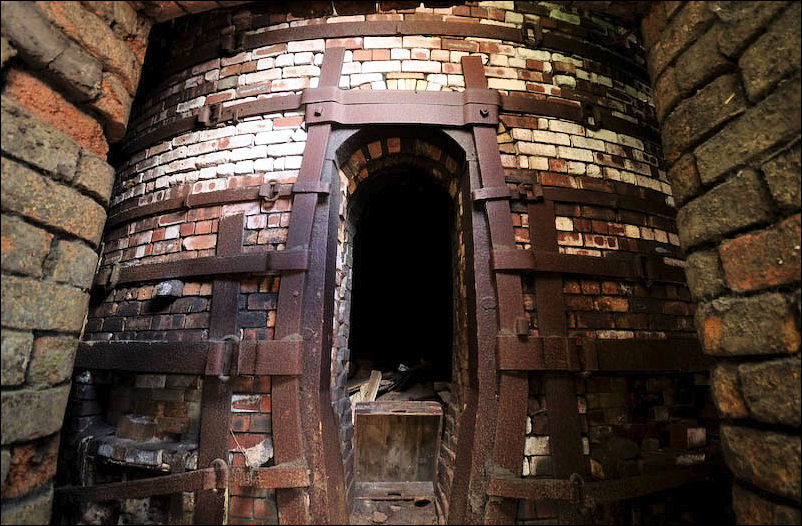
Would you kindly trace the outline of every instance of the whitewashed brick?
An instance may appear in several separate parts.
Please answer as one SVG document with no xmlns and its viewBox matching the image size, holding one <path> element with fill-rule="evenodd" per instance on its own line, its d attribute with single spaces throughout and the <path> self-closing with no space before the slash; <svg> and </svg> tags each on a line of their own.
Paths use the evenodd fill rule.
<svg viewBox="0 0 802 526">
<path fill-rule="evenodd" d="M 301 167 L 303 156 L 289 156 L 285 158 L 284 169 L 289 170 L 299 169 Z"/>
<path fill-rule="evenodd" d="M 436 61 L 428 61 L 409 60 L 401 62 L 403 72 L 408 72 L 440 73 L 441 69 L 441 63 Z"/>
<path fill-rule="evenodd" d="M 364 37 L 364 49 L 390 49 L 398 47 L 402 47 L 402 37 Z"/>
<path fill-rule="evenodd" d="M 518 128 L 513 128 L 511 132 L 512 139 L 523 141 L 527 141 L 532 142 L 532 132 L 530 129 Z"/>
<path fill-rule="evenodd" d="M 386 61 L 378 61 L 362 62 L 362 72 L 365 73 L 388 72 L 399 71 L 401 70 L 401 62 L 397 60 L 390 60 Z"/>
<path fill-rule="evenodd" d="M 263 58 L 257 61 L 257 71 L 260 71 L 273 68 L 275 66 L 276 60 L 272 58 Z"/>
<path fill-rule="evenodd" d="M 308 79 L 303 77 L 297 77 L 299 78 L 282 79 L 278 79 L 271 81 L 271 91 L 275 92 L 284 91 L 292 91 L 305 89 L 310 83 Z"/>
<path fill-rule="evenodd" d="M 261 146 L 238 148 L 231 151 L 231 161 L 238 161 L 248 159 L 254 159 L 265 156 L 267 152 L 267 145 L 261 145 Z"/>
<path fill-rule="evenodd" d="M 516 48 L 516 52 L 520 57 L 543 61 L 544 62 L 549 62 L 551 59 L 551 53 L 544 51 L 538 50 L 534 50 L 522 47 Z"/>
<path fill-rule="evenodd" d="M 358 86 L 362 84 L 367 83 L 383 80 L 383 77 L 381 73 L 367 73 L 365 74 L 355 74 L 350 76 L 350 82 L 352 86 Z"/>
<path fill-rule="evenodd" d="M 236 133 L 240 134 L 257 133 L 265 131 L 269 131 L 273 129 L 273 125 L 272 120 L 268 119 L 258 120 L 243 122 L 236 125 Z"/>
<path fill-rule="evenodd" d="M 549 437 L 545 436 L 537 436 L 535 437 L 527 437 L 525 443 L 525 455 L 529 456 L 534 455 L 549 455 Z"/>
<path fill-rule="evenodd" d="M 250 60 L 251 56 L 251 52 L 244 51 L 235 55 L 231 57 L 222 57 L 220 63 L 221 67 L 237 64 Z"/>
<path fill-rule="evenodd" d="M 403 60 L 410 59 L 411 53 L 409 49 L 398 48 L 390 49 L 391 55 L 391 59 L 396 60 Z"/>
<path fill-rule="evenodd" d="M 196 167 L 201 168 L 215 166 L 222 163 L 230 161 L 231 152 L 225 151 L 216 151 L 203 155 L 195 157 L 196 161 Z"/>
<path fill-rule="evenodd" d="M 275 67 L 280 67 L 291 66 L 295 64 L 294 59 L 295 54 L 283 54 L 275 57 Z"/>
<path fill-rule="evenodd" d="M 566 133 L 574 135 L 578 135 L 583 136 L 585 133 L 585 128 L 582 126 L 574 123 L 558 120 L 550 120 L 548 126 L 551 131 Z"/>
<path fill-rule="evenodd" d="M 587 162 L 593 162 L 594 159 L 591 151 L 563 146 L 558 146 L 557 151 L 558 157 L 565 159 L 582 161 Z"/>
<path fill-rule="evenodd" d="M 379 80 L 381 81 L 377 81 L 371 82 L 371 89 L 376 90 L 386 90 L 387 86 L 384 80 Z"/>
<path fill-rule="evenodd" d="M 348 75 L 361 72 L 361 62 L 352 62 L 350 63 L 344 63 L 341 70 L 341 75 L 345 76 Z"/>
<path fill-rule="evenodd" d="M 441 37 L 408 36 L 404 36 L 402 40 L 402 47 L 407 48 L 441 48 Z"/>
<path fill-rule="evenodd" d="M 572 144 L 574 147 L 594 150 L 601 151 L 605 151 L 605 147 L 604 142 L 596 139 L 591 139 L 579 136 L 572 136 L 571 139 Z"/>
<path fill-rule="evenodd" d="M 292 143 L 275 144 L 269 145 L 267 149 L 268 156 L 277 157 L 281 157 L 293 155 L 298 155 L 303 153 L 305 147 L 305 143 L 300 143 L 290 142 Z"/>
<path fill-rule="evenodd" d="M 563 86 L 576 87 L 576 80 L 574 77 L 565 75 L 554 75 L 553 80 L 554 84 L 558 86 Z"/>
<path fill-rule="evenodd" d="M 253 160 L 246 160 L 235 163 L 234 170 L 234 174 L 244 174 L 253 172 Z"/>
<path fill-rule="evenodd" d="M 542 157 L 533 156 L 528 158 L 529 160 L 529 168 L 537 170 L 549 170 L 548 158 Z"/>
<path fill-rule="evenodd" d="M 296 53 L 294 56 L 294 61 L 295 65 L 313 64 L 315 56 L 313 52 L 304 52 L 300 53 Z"/>
<path fill-rule="evenodd" d="M 516 91 L 526 91 L 526 83 L 521 80 L 508 79 L 494 78 L 489 78 L 488 81 L 488 86 L 490 89 L 494 89 Z"/>
<path fill-rule="evenodd" d="M 641 150 L 644 150 L 644 146 L 642 142 L 638 139 L 624 134 L 619 134 L 618 137 L 620 144 L 631 147 Z"/>
<path fill-rule="evenodd" d="M 491 54 L 489 58 L 488 64 L 492 66 L 500 66 L 504 67 L 508 66 L 508 56 L 499 54 Z"/>
<path fill-rule="evenodd" d="M 588 137 L 601 140 L 612 143 L 618 143 L 618 135 L 614 132 L 607 130 L 602 129 L 598 130 L 592 130 L 588 129 L 586 133 Z"/>
<path fill-rule="evenodd" d="M 433 83 L 438 84 L 441 86 L 446 85 L 448 82 L 447 75 L 441 74 L 430 74 L 426 77 L 429 84 Z"/>
<path fill-rule="evenodd" d="M 285 78 L 301 77 L 320 76 L 320 68 L 316 66 L 310 65 L 305 65 L 303 66 L 298 66 L 286 67 L 282 69 L 282 76 Z"/>
<path fill-rule="evenodd" d="M 306 141 L 307 136 L 307 132 L 303 129 L 299 127 L 299 128 L 295 129 L 292 136 L 293 141 L 300 142 Z"/>
<path fill-rule="evenodd" d="M 464 87 L 465 83 L 464 82 L 464 77 L 461 75 L 453 75 L 449 74 L 448 77 L 448 83 L 447 83 L 449 86 L 453 86 Z"/>
<path fill-rule="evenodd" d="M 253 84 L 281 78 L 281 70 L 276 68 L 272 69 L 260 71 L 243 75 L 240 75 L 238 82 L 240 86 Z M 242 101 L 234 101 L 238 103 Z"/>
<path fill-rule="evenodd" d="M 570 137 L 566 134 L 553 132 L 542 130 L 531 130 L 532 134 L 532 140 L 536 142 L 541 142 L 562 145 L 570 145 Z"/>
<path fill-rule="evenodd" d="M 176 112 L 181 113 L 195 109 L 200 107 L 204 105 L 206 98 L 205 96 L 201 96 L 179 104 L 176 107 Z"/>
<path fill-rule="evenodd" d="M 267 157 L 263 158 L 257 159 L 254 162 L 254 171 L 272 171 L 274 162 L 273 158 Z"/>
<path fill-rule="evenodd" d="M 287 52 L 292 53 L 310 51 L 325 51 L 325 41 L 322 39 L 314 39 L 316 40 L 294 41 L 287 42 Z"/>
<path fill-rule="evenodd" d="M 207 72 L 204 75 L 204 80 L 209 81 L 214 81 L 219 79 L 220 70 L 219 69 L 215 69 Z"/>
</svg>

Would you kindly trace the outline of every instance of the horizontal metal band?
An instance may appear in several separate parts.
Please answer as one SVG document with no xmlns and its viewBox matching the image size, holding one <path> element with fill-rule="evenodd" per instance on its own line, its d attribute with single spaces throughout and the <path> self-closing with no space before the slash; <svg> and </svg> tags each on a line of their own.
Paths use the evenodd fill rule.
<svg viewBox="0 0 802 526">
<path fill-rule="evenodd" d="M 551 187 L 543 186 L 543 198 L 557 202 L 576 203 L 589 205 L 623 209 L 637 211 L 672 218 L 676 216 L 676 209 L 666 204 L 665 200 L 651 199 L 584 189 L 578 189 L 559 187 Z"/>
<path fill-rule="evenodd" d="M 561 336 L 529 337 L 522 338 L 511 334 L 498 334 L 497 339 L 497 370 L 538 371 L 554 370 L 567 371 L 579 371 L 580 367 L 576 347 L 576 339 Z"/>
<path fill-rule="evenodd" d="M 583 122 L 583 117 L 582 103 L 578 102 L 572 104 L 551 99 L 539 99 L 529 95 L 516 95 L 512 94 L 501 97 L 501 110 L 504 112 L 511 112 L 532 114 L 555 117 L 576 122 Z"/>
<path fill-rule="evenodd" d="M 228 469 L 225 463 L 221 461 L 221 467 L 211 467 L 183 473 L 151 477 L 136 480 L 87 486 L 68 486 L 55 488 L 55 495 L 57 499 L 76 502 L 118 500 L 140 498 L 156 495 L 163 495 L 184 492 L 218 489 L 225 489 L 229 481 Z"/>
<path fill-rule="evenodd" d="M 321 182 L 311 183 L 283 183 L 271 181 L 260 186 L 236 188 L 206 192 L 191 193 L 192 185 L 183 185 L 172 188 L 171 193 L 174 197 L 143 205 L 138 205 L 139 197 L 132 198 L 113 207 L 109 215 L 106 226 L 109 228 L 147 216 L 200 207 L 251 201 L 266 198 L 287 197 L 297 193 L 311 193 L 326 194 L 330 193 L 330 184 Z M 274 194 L 270 196 L 271 188 Z"/>
<path fill-rule="evenodd" d="M 241 274 L 259 274 L 283 270 L 306 270 L 308 266 L 308 249 L 294 249 L 227 256 L 212 256 L 158 263 L 145 264 L 123 267 L 116 265 L 110 270 L 108 268 L 100 271 L 96 276 L 94 286 L 111 287 L 123 283 L 164 280 L 206 276 L 225 276 Z"/>
<path fill-rule="evenodd" d="M 306 124 L 332 123 L 347 126 L 364 125 L 397 124 L 432 125 L 447 127 L 461 127 L 471 125 L 497 126 L 498 122 L 498 106 L 490 104 L 480 104 L 468 103 L 462 106 L 462 112 L 453 106 L 425 103 L 425 93 L 421 93 L 421 102 L 405 104 L 391 103 L 361 104 L 341 104 L 337 102 L 312 103 L 306 106 Z"/>
<path fill-rule="evenodd" d="M 74 367 L 78 368 L 173 374 L 193 374 L 213 376 L 258 375 L 276 375 L 297 376 L 303 373 L 303 341 L 299 339 L 289 340 L 244 341 L 156 342 L 140 341 L 80 342 L 77 350 Z"/>
<path fill-rule="evenodd" d="M 584 482 L 580 480 L 523 478 L 494 476 L 490 478 L 487 493 L 491 496 L 504 498 L 530 500 L 559 500 L 573 502 L 589 508 L 601 503 L 625 500 L 648 495 L 702 480 L 713 472 L 714 466 L 706 466 L 679 467 L 668 469 L 663 469 L 656 473 L 602 481 Z"/>
<path fill-rule="evenodd" d="M 667 265 L 656 258 L 631 253 L 610 254 L 600 257 L 587 256 L 552 252 L 515 249 L 498 249 L 493 251 L 493 267 L 495 271 L 542 272 L 600 276 L 637 281 L 641 280 L 685 284 L 684 268 Z"/>
<path fill-rule="evenodd" d="M 584 370 L 588 371 L 633 373 L 638 372 L 697 372 L 709 370 L 715 361 L 704 353 L 698 340 L 691 338 L 662 340 L 654 339 L 642 340 L 638 339 L 616 340 L 608 340 L 585 338 L 582 342 L 582 356 L 584 363 Z"/>
<path fill-rule="evenodd" d="M 229 467 L 231 485 L 235 485 L 260 489 L 302 488 L 310 486 L 309 470 L 302 462 L 279 464 L 271 467 L 263 468 Z"/>
</svg>

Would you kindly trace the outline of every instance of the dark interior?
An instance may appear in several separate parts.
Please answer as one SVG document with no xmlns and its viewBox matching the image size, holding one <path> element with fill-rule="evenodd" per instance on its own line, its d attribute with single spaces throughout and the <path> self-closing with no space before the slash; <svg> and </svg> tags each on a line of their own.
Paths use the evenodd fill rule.
<svg viewBox="0 0 802 526">
<path fill-rule="evenodd" d="M 354 239 L 354 250 L 350 340 L 351 360 L 350 376 L 369 374 L 370 370 L 395 371 L 400 364 L 416 370 L 413 381 L 450 381 L 453 313 L 452 286 L 452 261 L 450 232 L 453 219 L 452 203 L 447 192 L 431 177 L 413 169 L 399 169 L 383 173 L 360 184 L 355 201 L 365 206 L 354 211 L 358 214 Z"/>
</svg>

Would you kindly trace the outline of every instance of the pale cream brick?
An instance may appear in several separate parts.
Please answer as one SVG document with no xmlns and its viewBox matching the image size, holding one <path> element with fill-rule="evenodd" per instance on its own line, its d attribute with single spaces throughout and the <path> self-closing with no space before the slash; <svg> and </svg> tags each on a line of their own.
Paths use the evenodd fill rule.
<svg viewBox="0 0 802 526">
<path fill-rule="evenodd" d="M 441 49 L 432 49 L 431 52 L 431 60 L 434 60 L 442 62 L 448 62 L 450 58 L 450 51 Z"/>
<path fill-rule="evenodd" d="M 488 88 L 493 89 L 515 91 L 526 91 L 526 83 L 521 80 L 508 79 L 494 78 L 489 78 L 488 81 Z"/>
<path fill-rule="evenodd" d="M 289 142 L 291 139 L 293 132 L 291 129 L 283 129 L 279 130 L 269 131 L 258 133 L 256 134 L 254 143 L 257 145 L 266 144 L 273 144 Z"/>
<path fill-rule="evenodd" d="M 515 155 L 511 155 L 501 154 L 501 162 L 503 167 L 508 168 L 517 168 L 518 166 L 517 158 Z"/>
<path fill-rule="evenodd" d="M 263 157 L 267 154 L 267 145 L 259 145 L 261 146 L 239 148 L 231 151 L 231 161 L 239 161 L 247 159 L 255 159 Z"/>
<path fill-rule="evenodd" d="M 637 239 L 641 237 L 640 233 L 640 229 L 636 226 L 627 224 L 628 225 L 624 225 L 625 236 L 628 237 Z"/>
<path fill-rule="evenodd" d="M 274 62 L 275 67 L 282 67 L 291 66 L 295 64 L 294 60 L 295 54 L 283 54 L 275 57 Z M 257 67 L 258 69 L 258 62 Z"/>
<path fill-rule="evenodd" d="M 271 119 L 265 119 L 261 120 L 254 120 L 240 123 L 236 125 L 236 133 L 240 134 L 257 133 L 265 131 L 271 131 L 273 128 L 273 123 Z"/>
<path fill-rule="evenodd" d="M 448 77 L 448 85 L 450 86 L 465 87 L 464 78 L 462 75 L 455 75 L 449 74 Z"/>
<path fill-rule="evenodd" d="M 267 153 L 272 157 L 282 157 L 302 154 L 306 143 L 300 143 L 290 142 L 292 143 L 273 144 L 268 146 Z"/>
<path fill-rule="evenodd" d="M 402 47 L 402 37 L 364 37 L 364 49 L 390 49 L 398 47 Z"/>
<path fill-rule="evenodd" d="M 239 76 L 239 86 L 254 84 L 281 78 L 281 69 L 274 68 L 247 74 Z M 236 103 L 242 102 L 239 99 Z"/>
<path fill-rule="evenodd" d="M 505 12 L 505 22 L 519 25 L 523 23 L 523 14 L 510 11 Z"/>
<path fill-rule="evenodd" d="M 450 62 L 458 63 L 458 65 L 461 61 L 461 58 L 465 56 L 469 56 L 470 54 L 471 53 L 460 51 L 451 51 L 450 54 Z"/>
<path fill-rule="evenodd" d="M 377 81 L 371 82 L 371 89 L 376 90 L 386 90 L 387 86 L 384 80 L 379 80 L 381 81 Z"/>
<path fill-rule="evenodd" d="M 517 148 L 519 153 L 523 154 L 547 157 L 552 157 L 556 156 L 556 148 L 554 145 L 548 144 L 525 142 L 517 142 Z"/>
<path fill-rule="evenodd" d="M 365 73 L 388 72 L 401 70 L 401 62 L 397 60 L 389 60 L 385 61 L 380 61 L 362 62 L 362 72 Z"/>
<path fill-rule="evenodd" d="M 514 1 L 495 1 L 485 0 L 479 2 L 479 7 L 487 7 L 501 9 L 510 11 L 514 10 Z"/>
<path fill-rule="evenodd" d="M 315 54 L 311 52 L 303 52 L 294 54 L 294 65 L 300 65 L 313 64 L 315 58 Z"/>
<path fill-rule="evenodd" d="M 565 217 L 557 216 L 555 220 L 556 229 L 562 231 L 573 231 L 574 229 L 573 221 L 569 218 Z"/>
<path fill-rule="evenodd" d="M 602 140 L 606 142 L 614 143 L 618 143 L 618 135 L 614 132 L 605 129 L 593 130 L 588 129 L 586 132 L 586 135 L 591 138 Z"/>
<path fill-rule="evenodd" d="M 554 75 L 553 80 L 554 84 L 558 86 L 568 86 L 572 88 L 576 86 L 576 79 L 573 77 L 565 75 Z"/>
<path fill-rule="evenodd" d="M 257 159 L 254 162 L 254 171 L 272 171 L 273 167 L 274 159 L 269 157 Z"/>
<path fill-rule="evenodd" d="M 349 75 L 356 73 L 361 73 L 361 62 L 352 62 L 350 63 L 344 63 L 341 70 L 341 74 L 344 76 Z"/>
<path fill-rule="evenodd" d="M 204 80 L 207 81 L 214 81 L 219 79 L 220 70 L 217 69 L 206 72 L 204 75 Z"/>
<path fill-rule="evenodd" d="M 358 86 L 362 84 L 374 82 L 383 80 L 383 77 L 381 73 L 363 73 L 361 74 L 355 74 L 350 76 L 350 81 L 352 86 Z"/>
<path fill-rule="evenodd" d="M 584 163 L 573 161 L 569 161 L 566 166 L 567 172 L 573 175 L 584 175 L 586 171 L 586 166 Z"/>
<path fill-rule="evenodd" d="M 549 121 L 548 126 L 549 130 L 559 132 L 583 136 L 585 133 L 585 129 L 583 126 L 570 122 L 563 121 L 554 119 Z"/>
<path fill-rule="evenodd" d="M 303 66 L 296 66 L 286 67 L 282 69 L 282 75 L 284 78 L 305 77 L 320 76 L 320 68 L 316 66 L 312 65 L 305 65 Z"/>
<path fill-rule="evenodd" d="M 314 39 L 316 40 L 294 41 L 287 42 L 287 51 L 291 53 L 310 51 L 325 51 L 325 41 L 322 39 Z"/>
<path fill-rule="evenodd" d="M 570 145 L 570 139 L 568 135 L 563 133 L 558 133 L 542 130 L 531 130 L 532 134 L 532 141 L 561 145 Z"/>
<path fill-rule="evenodd" d="M 518 157 L 518 164 L 519 168 L 525 169 L 529 169 L 529 157 L 528 157 L 520 155 Z"/>
<path fill-rule="evenodd" d="M 513 128 L 511 131 L 511 135 L 513 139 L 523 141 L 527 141 L 532 142 L 532 130 L 528 129 L 518 128 Z"/>
<path fill-rule="evenodd" d="M 407 60 L 402 62 L 402 71 L 409 72 L 439 73 L 441 72 L 441 62 L 429 61 Z"/>
<path fill-rule="evenodd" d="M 396 60 L 405 60 L 410 59 L 411 54 L 409 49 L 398 48 L 390 49 L 391 55 L 391 59 Z"/>
<path fill-rule="evenodd" d="M 205 96 L 201 96 L 179 104 L 176 107 L 176 112 L 181 113 L 192 110 L 200 107 L 204 105 L 206 98 Z"/>
<path fill-rule="evenodd" d="M 588 162 L 593 162 L 594 159 L 591 151 L 582 149 L 573 148 L 565 146 L 559 146 L 557 149 L 557 153 L 558 157 L 566 159 Z"/>
<path fill-rule="evenodd" d="M 522 58 L 512 57 L 508 57 L 508 66 L 513 68 L 522 69 L 526 69 L 526 60 Z"/>
<path fill-rule="evenodd" d="M 447 79 L 447 75 L 441 74 L 430 74 L 425 78 L 430 84 L 433 83 L 439 84 L 441 86 L 446 85 L 448 81 Z"/>
<path fill-rule="evenodd" d="M 257 61 L 257 71 L 260 71 L 268 69 L 272 69 L 275 65 L 276 60 L 272 58 L 264 58 Z"/>
<path fill-rule="evenodd" d="M 537 170 L 549 170 L 548 158 L 544 157 L 539 157 L 533 156 L 529 158 L 529 168 Z"/>
<path fill-rule="evenodd" d="M 488 64 L 492 66 L 500 66 L 507 67 L 509 62 L 507 55 L 497 54 L 491 54 L 489 57 Z M 517 78 L 517 76 L 513 78 Z"/>
<path fill-rule="evenodd" d="M 617 144 L 609 143 L 605 143 L 605 151 L 609 154 L 623 157 L 627 156 L 627 151 L 621 146 Z"/>
<path fill-rule="evenodd" d="M 636 138 L 626 135 L 622 134 L 618 134 L 618 139 L 620 144 L 631 147 L 641 150 L 644 150 L 643 142 Z"/>
<path fill-rule="evenodd" d="M 579 136 L 571 136 L 572 146 L 579 148 L 589 149 L 594 150 L 601 151 L 605 151 L 604 142 L 596 139 L 592 139 Z"/>
<path fill-rule="evenodd" d="M 198 168 L 212 167 L 224 163 L 229 162 L 231 158 L 231 152 L 224 150 L 222 151 L 216 151 L 196 157 L 196 164 Z"/>
<path fill-rule="evenodd" d="M 602 173 L 601 169 L 602 168 L 597 165 L 593 164 L 588 164 L 586 168 L 586 174 L 591 177 L 600 178 L 602 177 Z"/>
<path fill-rule="evenodd" d="M 245 160 L 235 163 L 234 168 L 234 174 L 244 174 L 253 172 L 253 160 Z"/>
<path fill-rule="evenodd" d="M 516 47 L 516 54 L 521 57 L 525 59 L 531 59 L 543 61 L 545 63 L 550 62 L 551 58 L 551 53 L 546 51 L 536 50 L 531 49 L 522 47 Z"/>
<path fill-rule="evenodd" d="M 441 48 L 441 37 L 405 36 L 404 36 L 402 39 L 402 47 L 407 48 Z"/>
<path fill-rule="evenodd" d="M 289 170 L 299 169 L 301 167 L 303 156 L 289 156 L 285 158 L 284 169 Z"/>
<path fill-rule="evenodd" d="M 518 73 L 515 69 L 506 67 L 496 66 L 485 66 L 484 70 L 487 77 L 492 78 L 499 78 L 518 79 Z"/>
<path fill-rule="evenodd" d="M 430 60 L 430 50 L 425 48 L 412 48 L 410 51 L 412 60 Z"/>
<path fill-rule="evenodd" d="M 271 85 L 271 91 L 275 92 L 284 91 L 295 91 L 304 89 L 310 85 L 309 79 L 302 77 L 297 78 L 281 79 L 272 80 Z"/>
</svg>

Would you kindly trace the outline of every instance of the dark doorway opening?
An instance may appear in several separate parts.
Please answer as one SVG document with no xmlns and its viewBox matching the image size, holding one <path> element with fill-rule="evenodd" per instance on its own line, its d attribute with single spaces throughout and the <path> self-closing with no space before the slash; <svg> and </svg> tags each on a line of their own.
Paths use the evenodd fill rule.
<svg viewBox="0 0 802 526">
<path fill-rule="evenodd" d="M 400 366 L 414 371 L 406 381 L 410 384 L 435 381 L 450 382 L 454 312 L 452 262 L 452 226 L 454 215 L 452 200 L 441 184 L 417 168 L 403 168 L 382 173 L 360 184 L 354 199 L 359 205 L 354 241 L 353 281 L 349 346 L 351 354 L 350 377 L 368 376 L 370 370 L 397 371 Z"/>
</svg>

